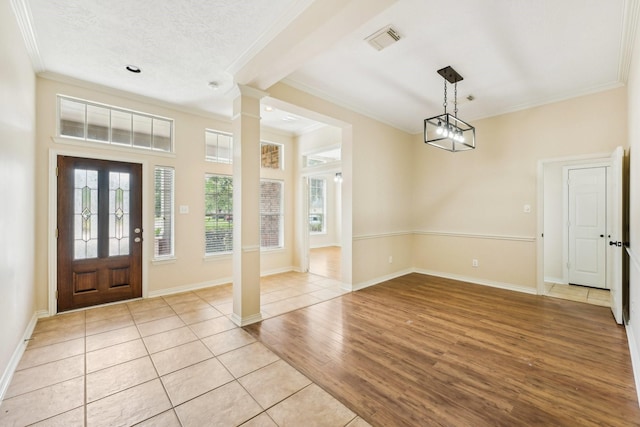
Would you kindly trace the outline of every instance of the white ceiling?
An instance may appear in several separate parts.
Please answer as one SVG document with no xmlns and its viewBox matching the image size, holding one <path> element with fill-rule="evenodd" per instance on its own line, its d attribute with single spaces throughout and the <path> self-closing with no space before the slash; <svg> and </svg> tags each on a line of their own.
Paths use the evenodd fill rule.
<svg viewBox="0 0 640 427">
<path fill-rule="evenodd" d="M 268 92 L 268 88 L 279 80 L 412 133 L 421 133 L 424 118 L 442 113 L 443 80 L 435 71 L 450 64 L 465 78 L 459 85 L 460 117 L 468 121 L 611 88 L 625 83 L 633 32 L 639 2 L 632 0 L 427 0 L 194 0 L 12 0 L 36 71 L 75 78 L 229 118 L 235 83 L 247 84 Z M 263 124 L 298 134 L 318 125 L 314 121 L 276 109 L 263 114 Z M 374 50 L 363 39 L 390 23 L 403 38 L 383 51 Z M 132 74 L 124 69 L 129 63 L 141 67 L 141 74 Z M 219 85 L 216 91 L 207 86 L 213 80 Z M 476 98 L 470 102 L 464 99 L 471 94 Z"/>
</svg>

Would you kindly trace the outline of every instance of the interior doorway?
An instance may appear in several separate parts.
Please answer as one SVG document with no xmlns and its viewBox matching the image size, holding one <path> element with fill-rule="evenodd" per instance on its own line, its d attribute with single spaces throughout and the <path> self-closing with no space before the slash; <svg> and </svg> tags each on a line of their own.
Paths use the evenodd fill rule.
<svg viewBox="0 0 640 427">
<path fill-rule="evenodd" d="M 308 245 L 309 273 L 341 281 L 342 274 L 341 259 L 341 241 L 342 231 L 341 220 L 342 216 L 341 207 L 341 171 L 333 170 L 314 175 L 310 175 L 307 179 L 308 187 L 307 195 L 308 217 Z"/>
<path fill-rule="evenodd" d="M 540 239 L 538 245 L 538 293 L 550 296 L 601 305 L 609 305 L 617 322 L 622 323 L 622 264 L 623 216 L 625 209 L 622 198 L 624 150 L 619 146 L 610 156 L 601 155 L 545 160 L 539 162 L 538 172 L 539 204 L 538 227 Z M 572 193 L 570 187 L 570 175 L 578 184 Z M 572 225 L 583 225 L 585 229 L 571 229 Z M 572 265 L 577 268 L 579 274 L 571 271 Z"/>
</svg>

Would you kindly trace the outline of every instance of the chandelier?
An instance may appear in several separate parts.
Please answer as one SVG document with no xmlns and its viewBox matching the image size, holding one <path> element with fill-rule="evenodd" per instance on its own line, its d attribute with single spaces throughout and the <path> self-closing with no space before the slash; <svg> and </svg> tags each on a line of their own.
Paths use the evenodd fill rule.
<svg viewBox="0 0 640 427">
<path fill-rule="evenodd" d="M 424 120 L 424 142 L 430 145 L 453 152 L 469 150 L 475 148 L 475 128 L 457 117 L 458 110 L 457 103 L 457 83 L 464 78 L 454 70 L 450 65 L 437 71 L 444 78 L 444 113 Z M 447 82 L 454 85 L 454 115 L 447 113 Z"/>
</svg>

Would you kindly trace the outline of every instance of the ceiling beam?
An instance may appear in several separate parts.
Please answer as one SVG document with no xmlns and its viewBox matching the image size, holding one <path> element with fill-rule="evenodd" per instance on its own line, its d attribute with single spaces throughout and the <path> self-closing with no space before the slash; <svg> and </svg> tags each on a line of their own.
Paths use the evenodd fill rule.
<svg viewBox="0 0 640 427">
<path fill-rule="evenodd" d="M 234 77 L 236 83 L 250 86 L 264 90 L 286 77 L 312 58 L 326 50 L 348 34 L 370 20 L 396 2 L 398 0 L 315 0 L 274 37 L 260 50 L 235 70 L 228 70 Z"/>
</svg>

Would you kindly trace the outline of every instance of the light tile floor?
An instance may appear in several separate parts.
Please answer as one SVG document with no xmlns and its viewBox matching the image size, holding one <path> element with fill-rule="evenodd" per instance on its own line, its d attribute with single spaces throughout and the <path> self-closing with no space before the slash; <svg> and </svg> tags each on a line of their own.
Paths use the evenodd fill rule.
<svg viewBox="0 0 640 427">
<path fill-rule="evenodd" d="M 229 320 L 232 296 L 231 284 L 196 291 L 99 307 L 40 319 L 0 407 L 0 426 L 236 426 L 368 426 L 366 422 Z M 263 317 L 270 317 L 344 294 L 339 282 L 314 275 L 288 273 L 261 279 Z"/>
<path fill-rule="evenodd" d="M 582 286 L 545 283 L 546 295 L 557 298 L 609 307 L 611 305 L 610 300 L 610 291 L 605 289 L 599 289 L 586 287 Z"/>
</svg>

